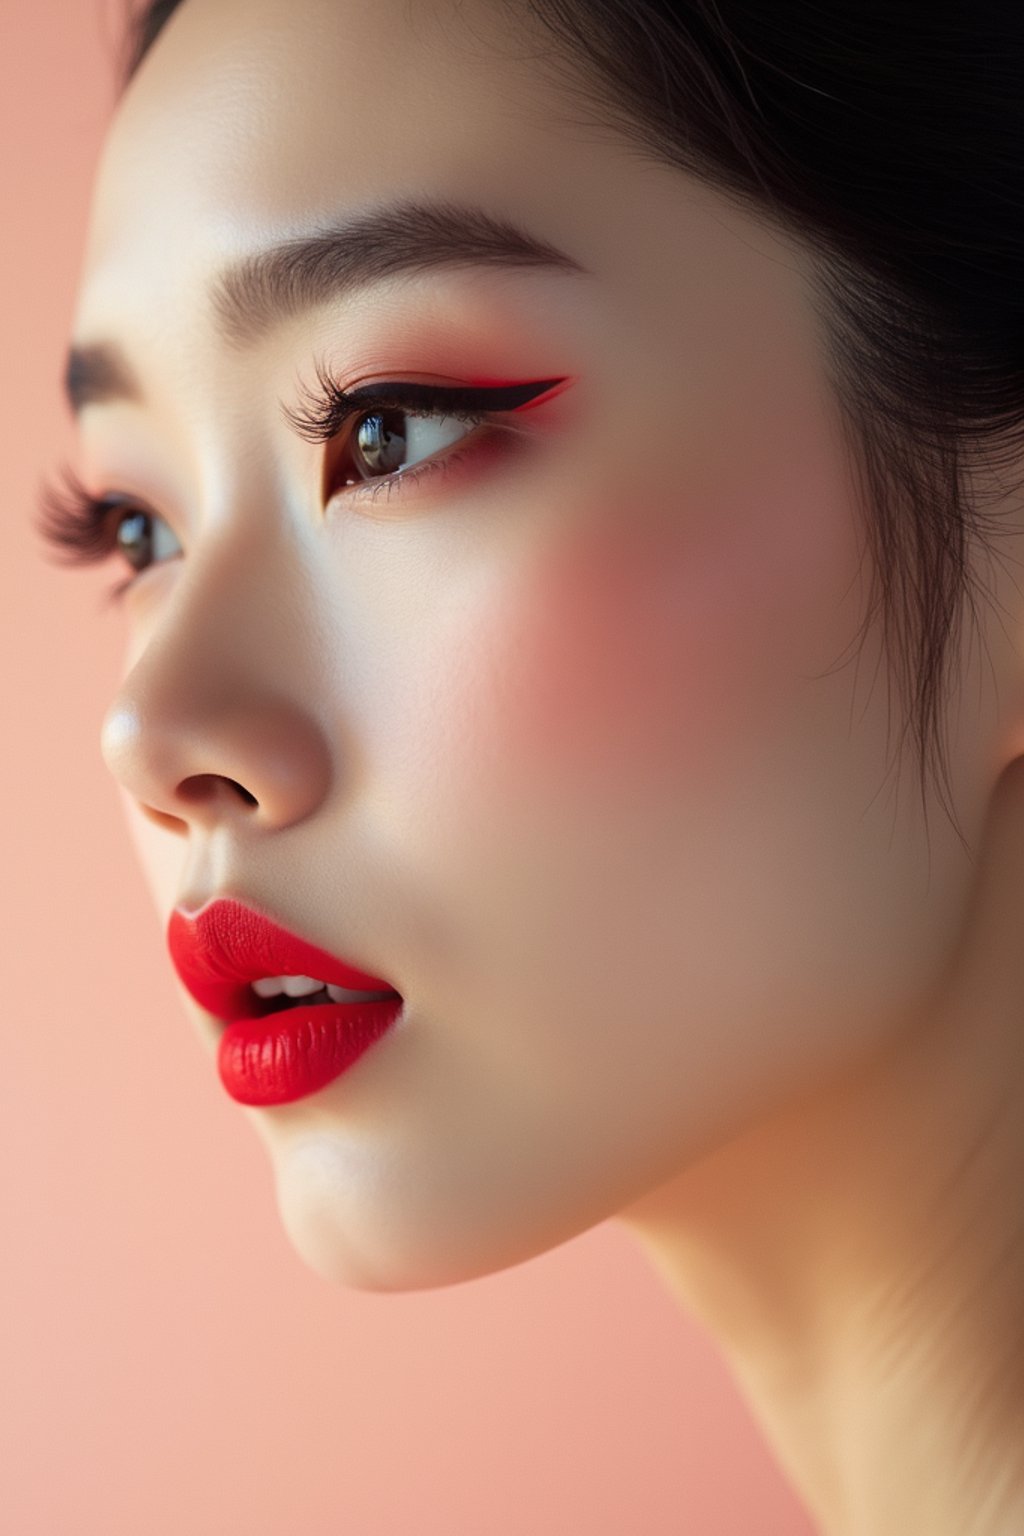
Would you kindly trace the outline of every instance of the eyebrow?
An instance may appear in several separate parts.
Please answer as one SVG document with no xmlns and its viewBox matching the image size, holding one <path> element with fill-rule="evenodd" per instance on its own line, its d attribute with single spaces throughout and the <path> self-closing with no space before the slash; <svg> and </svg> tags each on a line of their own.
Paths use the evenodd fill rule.
<svg viewBox="0 0 1024 1536">
<path fill-rule="evenodd" d="M 586 269 L 566 253 L 483 209 L 444 202 L 409 201 L 369 210 L 340 226 L 288 240 L 242 258 L 217 275 L 209 291 L 215 329 L 229 347 L 242 351 L 268 335 L 277 324 L 317 306 L 351 296 L 356 290 L 392 278 L 443 268 L 475 266 L 548 268 L 585 275 Z M 121 350 L 112 343 L 99 342 L 71 347 L 65 369 L 65 392 L 73 415 L 90 404 L 143 398 L 141 387 Z"/>
</svg>

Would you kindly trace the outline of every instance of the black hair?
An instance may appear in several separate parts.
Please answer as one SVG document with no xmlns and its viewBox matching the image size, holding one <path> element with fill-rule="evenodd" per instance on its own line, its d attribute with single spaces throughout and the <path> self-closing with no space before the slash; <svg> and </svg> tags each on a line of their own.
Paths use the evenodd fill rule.
<svg viewBox="0 0 1024 1536">
<path fill-rule="evenodd" d="M 862 635 L 881 606 L 888 653 L 895 663 L 908 727 L 914 734 L 923 800 L 929 770 L 948 794 L 949 773 L 942 707 L 966 608 L 977 618 L 978 575 L 972 555 L 999 532 L 969 471 L 1016 469 L 1024 432 L 1024 14 L 1013 0 L 507 0 L 505 9 L 542 24 L 555 46 L 542 56 L 571 94 L 583 119 L 617 129 L 642 153 L 696 176 L 811 249 L 829 367 L 862 497 L 874 563 L 872 597 Z M 129 80 L 182 0 L 150 0 L 131 25 L 125 79 Z"/>
</svg>

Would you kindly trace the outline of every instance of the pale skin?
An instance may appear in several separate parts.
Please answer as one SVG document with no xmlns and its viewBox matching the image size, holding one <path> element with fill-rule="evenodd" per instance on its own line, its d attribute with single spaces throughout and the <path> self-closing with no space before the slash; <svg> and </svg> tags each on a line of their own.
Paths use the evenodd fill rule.
<svg viewBox="0 0 1024 1536">
<path fill-rule="evenodd" d="M 934 801 L 922 815 L 877 625 L 854 647 L 868 597 L 864 529 L 826 368 L 807 250 L 715 192 L 574 117 L 574 103 L 495 5 L 366 0 L 185 0 L 121 102 L 100 169 L 72 339 L 116 344 L 136 377 L 139 398 L 96 400 L 81 412 L 81 473 L 90 490 L 142 497 L 166 523 L 162 557 L 125 595 L 129 649 L 102 736 L 161 921 L 179 903 L 234 894 L 402 990 L 407 1017 L 348 1073 L 307 1100 L 247 1113 L 271 1156 L 284 1226 L 310 1266 L 346 1285 L 391 1290 L 452 1283 L 527 1259 L 609 1217 L 630 1227 L 684 1305 L 714 1333 L 788 1475 L 828 1536 L 1007 1536 L 1024 1522 L 1024 595 L 1019 584 L 1024 508 L 1007 492 L 1002 559 L 984 570 L 993 600 L 963 632 L 945 722 L 961 842 Z M 281 416 L 321 356 L 344 387 L 373 379 L 572 381 L 516 433 L 519 451 L 375 500 L 324 486 L 324 448 L 299 439 Z M 205 293 L 235 259 L 410 196 L 484 209 L 568 256 L 565 268 L 458 264 L 398 276 L 278 319 L 258 338 L 226 344 Z M 181 992 L 211 1056 L 221 1028 Z"/>
</svg>

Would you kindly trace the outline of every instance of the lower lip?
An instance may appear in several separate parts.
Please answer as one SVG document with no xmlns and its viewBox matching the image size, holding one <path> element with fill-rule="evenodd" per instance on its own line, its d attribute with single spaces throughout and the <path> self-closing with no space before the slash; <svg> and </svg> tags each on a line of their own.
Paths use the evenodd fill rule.
<svg viewBox="0 0 1024 1536">
<path fill-rule="evenodd" d="M 236 1020 L 227 1025 L 218 1045 L 218 1070 L 223 1086 L 237 1102 L 254 1107 L 291 1103 L 319 1091 L 347 1071 L 396 1021 L 405 1003 L 401 996 L 371 1001 L 298 1007 L 260 1017 Z"/>
</svg>

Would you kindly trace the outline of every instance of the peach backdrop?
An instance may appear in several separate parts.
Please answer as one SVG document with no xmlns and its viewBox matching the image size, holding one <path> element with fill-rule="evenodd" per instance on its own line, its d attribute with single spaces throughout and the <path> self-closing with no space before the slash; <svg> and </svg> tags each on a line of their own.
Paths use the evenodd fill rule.
<svg viewBox="0 0 1024 1536">
<path fill-rule="evenodd" d="M 774 1463 L 710 1339 L 677 1310 L 626 1236 L 608 1225 L 533 1263 L 475 1283 L 413 1296 L 372 1296 L 336 1291 L 293 1256 L 278 1222 L 267 1159 L 178 1010 L 157 921 L 133 864 L 98 746 L 98 724 L 119 663 L 120 618 L 99 603 L 112 572 L 67 573 L 45 564 L 29 525 L 40 475 L 71 447 L 58 390 L 93 162 L 113 99 L 113 46 L 120 3 L 93 0 L 0 0 L 0 405 L 2 690 L 0 952 L 3 980 L 0 1339 L 0 1529 L 9 1536 L 406 1536 L 670 1536 L 809 1536 L 812 1525 Z"/>
</svg>

